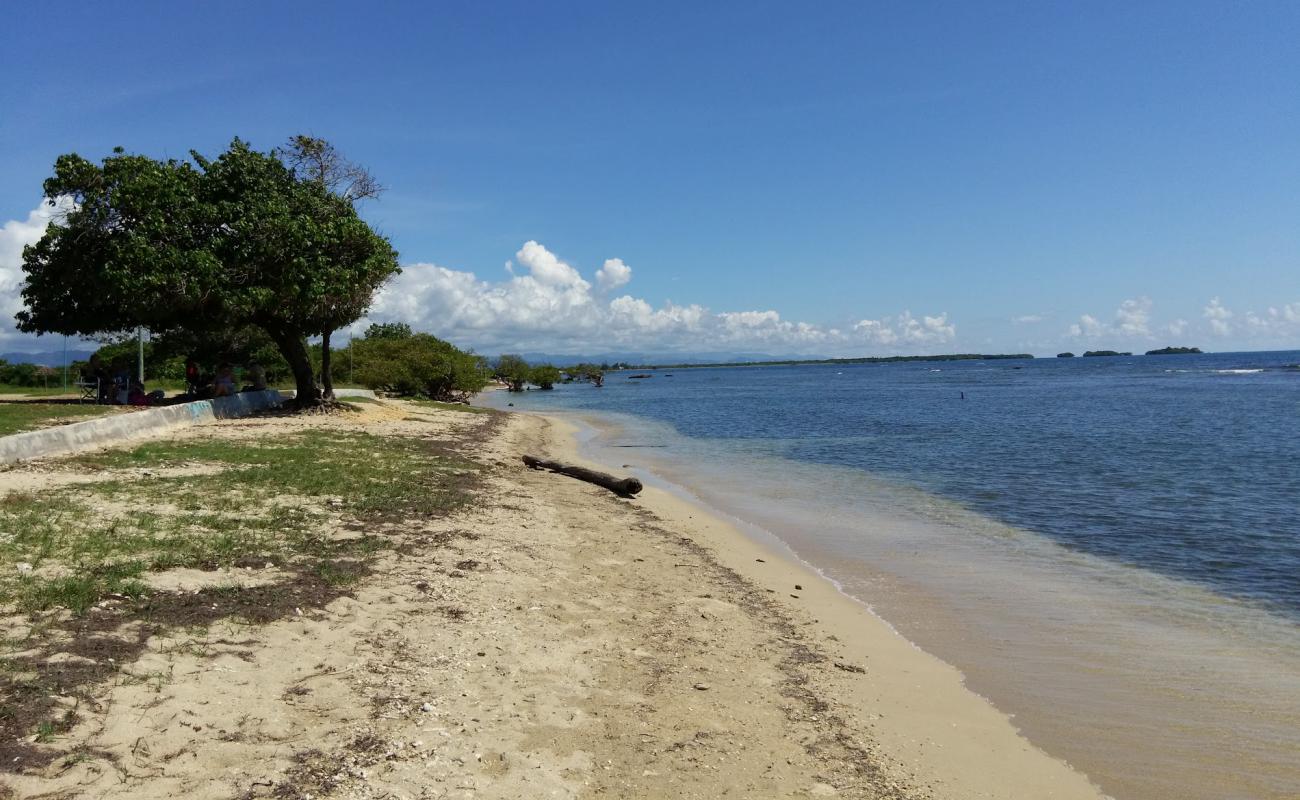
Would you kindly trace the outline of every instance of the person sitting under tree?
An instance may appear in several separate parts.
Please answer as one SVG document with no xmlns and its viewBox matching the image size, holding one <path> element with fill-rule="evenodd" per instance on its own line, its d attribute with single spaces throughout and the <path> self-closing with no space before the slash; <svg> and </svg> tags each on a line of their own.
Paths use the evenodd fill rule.
<svg viewBox="0 0 1300 800">
<path fill-rule="evenodd" d="M 223 362 L 219 367 L 214 380 L 213 389 L 213 396 L 218 397 L 231 396 L 237 392 L 233 367 L 229 362 Z"/>
</svg>

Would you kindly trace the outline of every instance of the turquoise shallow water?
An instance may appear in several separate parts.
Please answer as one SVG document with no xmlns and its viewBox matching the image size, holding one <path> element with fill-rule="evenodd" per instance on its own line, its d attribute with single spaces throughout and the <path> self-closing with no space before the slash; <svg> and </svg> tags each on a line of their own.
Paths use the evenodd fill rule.
<svg viewBox="0 0 1300 800">
<path fill-rule="evenodd" d="M 591 425 L 591 455 L 677 486 L 714 508 L 769 531 L 912 639 L 964 671 L 970 685 L 1011 714 L 1033 741 L 1083 769 L 1117 798 L 1300 797 L 1300 586 L 1300 536 L 1294 499 L 1300 486 L 1300 373 L 1295 352 L 1202 356 L 680 370 L 637 381 L 613 373 L 602 390 L 581 384 L 510 396 L 495 392 L 491 404 L 573 415 Z"/>
</svg>

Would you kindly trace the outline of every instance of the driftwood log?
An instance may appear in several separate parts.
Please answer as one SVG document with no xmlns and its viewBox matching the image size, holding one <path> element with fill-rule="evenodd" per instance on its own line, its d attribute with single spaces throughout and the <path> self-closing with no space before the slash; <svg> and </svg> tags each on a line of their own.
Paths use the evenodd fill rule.
<svg viewBox="0 0 1300 800">
<path fill-rule="evenodd" d="M 522 455 L 523 462 L 530 468 L 548 470 L 598 485 L 624 497 L 632 497 L 642 491 L 642 483 L 635 477 L 619 478 L 600 472 L 581 467 L 543 459 L 529 455 Z"/>
</svg>

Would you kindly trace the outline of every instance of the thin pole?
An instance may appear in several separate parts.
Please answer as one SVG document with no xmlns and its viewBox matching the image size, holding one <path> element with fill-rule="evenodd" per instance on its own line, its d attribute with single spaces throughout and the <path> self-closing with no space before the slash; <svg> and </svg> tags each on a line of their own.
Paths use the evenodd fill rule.
<svg viewBox="0 0 1300 800">
<path fill-rule="evenodd" d="M 349 346 L 348 350 L 349 356 L 349 384 L 354 383 L 353 376 L 353 353 L 352 349 L 353 333 L 350 327 L 349 332 Z"/>
<path fill-rule="evenodd" d="M 63 335 L 63 390 L 66 394 L 67 389 L 68 367 L 67 342 L 67 336 Z"/>
<path fill-rule="evenodd" d="M 144 340 L 143 327 L 137 327 L 138 343 L 138 374 L 139 382 L 143 385 L 145 377 L 144 374 L 144 352 L 143 348 Z"/>
</svg>

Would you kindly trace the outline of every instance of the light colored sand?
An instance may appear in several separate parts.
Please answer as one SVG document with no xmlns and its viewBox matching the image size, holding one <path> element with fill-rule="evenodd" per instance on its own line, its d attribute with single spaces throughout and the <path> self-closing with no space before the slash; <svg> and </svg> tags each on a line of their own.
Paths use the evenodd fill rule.
<svg viewBox="0 0 1300 800">
<path fill-rule="evenodd" d="M 1019 735 L 1008 718 L 983 699 L 964 687 L 959 671 L 915 647 L 862 605 L 785 551 L 760 544 L 726 520 L 659 488 L 648 487 L 638 501 L 673 530 L 686 533 L 724 567 L 765 592 L 802 633 L 826 652 L 832 663 L 867 667 L 863 675 L 825 668 L 814 670 L 814 682 L 825 685 L 821 693 L 836 700 L 837 710 L 854 730 L 869 730 L 886 759 L 904 765 L 942 797 L 1001 798 L 1094 798 L 1102 795 L 1079 773 L 1041 751 Z M 555 430 L 556 451 L 563 460 L 587 464 L 577 451 L 574 426 L 561 419 L 546 419 Z M 616 465 L 588 465 L 615 472 Z"/>
<path fill-rule="evenodd" d="M 402 528 L 408 549 L 384 558 L 351 595 L 297 608 L 262 626 L 224 618 L 202 629 L 171 628 L 149 637 L 142 651 L 80 705 L 81 724 L 46 746 L 64 755 L 44 767 L 2 777 L 21 797 L 54 794 L 123 798 L 341 797 L 346 798 L 717 797 L 1096 798 L 1086 779 L 1028 745 L 999 712 L 963 688 L 958 673 L 909 645 L 877 619 L 802 567 L 754 545 L 726 523 L 653 488 L 632 502 L 567 477 L 524 469 L 518 457 L 528 451 L 575 461 L 573 440 L 561 424 L 518 413 L 492 431 L 483 416 L 389 404 L 352 416 L 231 421 L 193 429 L 182 436 L 253 436 L 320 425 L 435 438 L 482 430 L 474 457 L 492 466 L 479 504 L 466 514 Z M 199 576 L 173 575 L 188 588 Z"/>
</svg>

